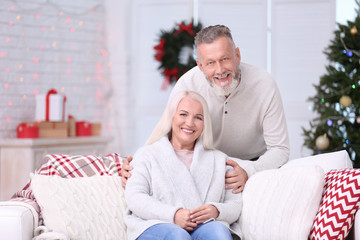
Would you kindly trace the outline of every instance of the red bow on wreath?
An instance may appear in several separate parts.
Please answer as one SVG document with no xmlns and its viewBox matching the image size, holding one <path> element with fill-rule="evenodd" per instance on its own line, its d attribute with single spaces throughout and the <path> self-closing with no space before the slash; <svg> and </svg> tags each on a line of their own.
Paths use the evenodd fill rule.
<svg viewBox="0 0 360 240">
<path fill-rule="evenodd" d="M 163 73 L 165 77 L 164 81 L 161 88 L 162 90 L 166 90 L 168 86 L 169 86 L 171 82 L 171 78 L 174 77 L 177 81 L 178 79 L 177 74 L 179 73 L 179 69 L 175 68 L 170 70 L 166 68 L 165 68 L 163 72 Z"/>
<path fill-rule="evenodd" d="M 154 50 L 156 50 L 155 58 L 157 61 L 161 61 L 163 56 L 165 55 L 164 46 L 166 41 L 165 39 L 161 39 L 159 45 L 155 46 L 154 45 Z"/>
<path fill-rule="evenodd" d="M 179 28 L 175 33 L 175 35 L 177 35 L 184 31 L 188 32 L 192 37 L 195 34 L 192 28 L 193 28 L 193 24 L 185 25 L 182 23 L 179 24 Z"/>
</svg>

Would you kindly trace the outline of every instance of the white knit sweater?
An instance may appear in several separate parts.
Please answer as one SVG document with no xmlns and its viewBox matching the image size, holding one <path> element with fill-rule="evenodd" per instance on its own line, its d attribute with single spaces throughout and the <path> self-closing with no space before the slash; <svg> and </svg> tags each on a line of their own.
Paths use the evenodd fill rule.
<svg viewBox="0 0 360 240">
<path fill-rule="evenodd" d="M 129 209 L 123 218 L 127 226 L 128 240 L 135 239 L 148 228 L 156 224 L 163 223 L 174 223 L 174 217 L 177 210 L 181 208 L 188 209 L 193 209 L 204 204 L 212 204 L 218 209 L 219 215 L 216 220 L 229 227 L 233 234 L 241 237 L 241 231 L 238 221 L 242 207 L 242 194 L 232 194 L 232 189 L 226 190 L 224 180 L 226 171 L 231 169 L 225 165 L 225 161 L 229 158 L 223 153 L 216 150 L 205 150 L 201 143 L 196 143 L 192 162 L 190 170 L 178 159 L 172 146 L 166 136 L 153 144 L 139 148 L 130 164 L 135 167 L 132 171 L 132 176 L 128 180 L 125 191 L 125 198 Z"/>
</svg>

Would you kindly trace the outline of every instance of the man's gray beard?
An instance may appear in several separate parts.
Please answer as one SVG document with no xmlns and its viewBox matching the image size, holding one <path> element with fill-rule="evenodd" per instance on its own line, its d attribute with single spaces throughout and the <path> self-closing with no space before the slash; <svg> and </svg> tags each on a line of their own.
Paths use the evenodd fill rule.
<svg viewBox="0 0 360 240">
<path fill-rule="evenodd" d="M 241 72 L 239 67 L 237 67 L 237 70 L 235 76 L 234 75 L 232 72 L 230 72 L 232 76 L 232 81 L 230 85 L 228 87 L 224 88 L 220 87 L 215 83 L 214 79 L 210 80 L 208 78 L 208 81 L 214 92 L 217 96 L 221 96 L 226 97 L 228 96 L 235 90 L 239 83 L 241 75 Z M 214 75 L 213 78 L 217 76 L 219 75 Z M 227 73 L 224 74 L 228 74 L 228 71 Z"/>
</svg>

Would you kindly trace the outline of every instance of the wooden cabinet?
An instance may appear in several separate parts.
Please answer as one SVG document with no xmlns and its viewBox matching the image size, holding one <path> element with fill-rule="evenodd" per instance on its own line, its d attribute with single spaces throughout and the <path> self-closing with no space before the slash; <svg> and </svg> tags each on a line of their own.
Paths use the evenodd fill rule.
<svg viewBox="0 0 360 240">
<path fill-rule="evenodd" d="M 28 139 L 4 139 L 0 140 L 0 200 L 8 200 L 17 191 L 22 189 L 29 180 L 29 174 L 39 167 L 43 164 L 42 159 L 47 154 L 89 155 L 92 154 L 100 155 L 107 154 L 107 144 L 111 139 L 107 137 L 76 137 L 72 138 L 50 138 Z"/>
</svg>

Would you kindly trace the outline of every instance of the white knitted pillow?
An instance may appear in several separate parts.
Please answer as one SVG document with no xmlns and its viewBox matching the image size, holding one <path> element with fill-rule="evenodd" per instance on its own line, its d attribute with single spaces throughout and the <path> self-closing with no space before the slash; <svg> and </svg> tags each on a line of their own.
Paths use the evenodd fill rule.
<svg viewBox="0 0 360 240">
<path fill-rule="evenodd" d="M 247 181 L 243 194 L 243 208 L 240 218 L 240 222 L 244 240 L 255 240 L 259 239 L 276 240 L 302 240 L 307 239 L 310 233 L 315 217 L 320 205 L 324 183 L 324 172 L 322 168 L 318 166 L 305 166 L 303 167 L 295 167 L 283 169 L 266 170 L 255 174 Z"/>
<path fill-rule="evenodd" d="M 126 206 L 124 198 L 124 192 L 121 183 L 121 177 L 117 176 L 97 176 L 67 179 L 56 176 L 35 175 L 31 174 L 31 187 L 38 203 L 41 209 L 44 220 L 45 226 L 52 231 L 65 234 L 72 239 L 126 239 L 126 227 L 123 221 L 123 214 L 126 210 Z"/>
</svg>

